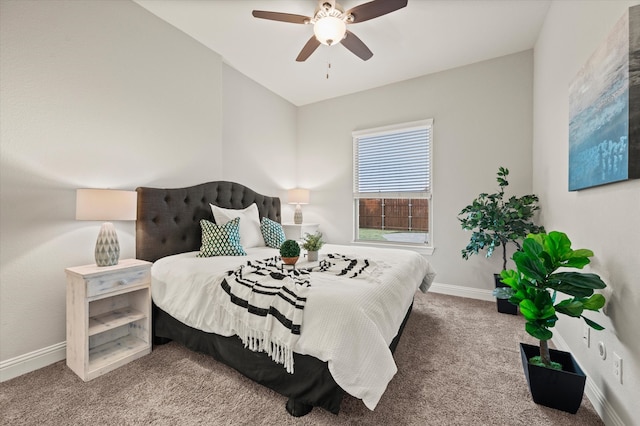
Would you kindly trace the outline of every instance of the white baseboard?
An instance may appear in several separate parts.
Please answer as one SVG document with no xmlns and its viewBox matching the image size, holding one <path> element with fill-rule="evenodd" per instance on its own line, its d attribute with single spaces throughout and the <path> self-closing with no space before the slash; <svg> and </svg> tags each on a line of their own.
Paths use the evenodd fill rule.
<svg viewBox="0 0 640 426">
<path fill-rule="evenodd" d="M 608 401 L 604 393 L 598 387 L 594 381 L 587 375 L 585 390 L 585 394 L 604 423 L 609 426 L 626 426 L 620 417 Z M 438 283 L 434 282 L 428 290 L 432 292 L 456 296 L 476 299 L 489 301 L 493 301 L 496 299 L 492 294 L 492 290 L 477 289 L 447 284 Z M 556 348 L 569 353 L 570 349 L 566 342 L 557 331 L 552 340 Z"/>
<path fill-rule="evenodd" d="M 611 426 L 625 426 L 624 422 L 617 413 L 608 401 L 602 392 L 591 379 L 587 376 L 585 391 L 587 397 L 594 407 L 605 424 Z"/>
<path fill-rule="evenodd" d="M 66 341 L 38 350 L 4 361 L 0 362 L 0 383 L 65 359 L 66 355 Z M 587 375 L 585 393 L 599 415 L 606 425 L 619 426 L 625 426 L 620 417 L 608 401 L 605 395 Z M 492 290 L 478 289 L 434 282 L 429 289 L 431 292 L 494 302 L 495 298 L 492 294 Z M 553 342 L 557 349 L 569 352 L 569 346 L 559 333 L 554 333 Z"/>
<path fill-rule="evenodd" d="M 492 293 L 492 290 L 471 288 L 467 287 L 434 282 L 428 290 L 437 293 L 469 298 L 490 301 L 494 301 L 496 300 Z"/>
<path fill-rule="evenodd" d="M 625 426 L 625 424 L 615 410 L 608 401 L 605 395 L 592 379 L 587 375 L 585 390 L 585 394 L 604 423 L 609 426 Z M 552 340 L 556 348 L 561 351 L 570 352 L 570 348 L 559 332 L 555 331 Z M 578 363 L 583 370 L 585 369 Z"/>
<path fill-rule="evenodd" d="M 13 378 L 36 370 L 65 359 L 66 357 L 66 342 L 60 342 L 60 343 L 0 362 L 0 383 Z"/>
</svg>

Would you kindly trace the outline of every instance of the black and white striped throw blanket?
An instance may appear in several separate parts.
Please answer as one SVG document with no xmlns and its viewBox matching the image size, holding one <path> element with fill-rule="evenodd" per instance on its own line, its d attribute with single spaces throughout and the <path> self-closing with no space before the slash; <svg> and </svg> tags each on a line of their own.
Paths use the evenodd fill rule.
<svg viewBox="0 0 640 426">
<path fill-rule="evenodd" d="M 289 374 L 294 372 L 293 349 L 299 338 L 303 321 L 303 315 L 311 282 L 311 272 L 320 272 L 355 278 L 362 274 L 371 265 L 367 259 L 350 258 L 339 254 L 330 254 L 315 267 L 300 269 L 289 269 L 284 267 L 279 257 L 275 257 L 262 260 L 251 260 L 236 269 L 227 272 L 225 279 L 220 283 L 222 290 L 230 297 L 222 309 L 216 309 L 217 320 L 229 325 L 240 338 L 245 346 L 252 351 L 265 352 L 277 363 L 281 363 Z"/>
</svg>

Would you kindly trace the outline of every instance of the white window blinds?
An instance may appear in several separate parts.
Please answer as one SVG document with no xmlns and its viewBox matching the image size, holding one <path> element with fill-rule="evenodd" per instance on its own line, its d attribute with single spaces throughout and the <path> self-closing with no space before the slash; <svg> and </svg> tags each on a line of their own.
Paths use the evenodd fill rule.
<svg viewBox="0 0 640 426">
<path fill-rule="evenodd" d="M 354 198 L 431 198 L 431 140 L 432 120 L 425 120 L 420 122 L 358 132 L 353 132 L 354 146 Z"/>
</svg>

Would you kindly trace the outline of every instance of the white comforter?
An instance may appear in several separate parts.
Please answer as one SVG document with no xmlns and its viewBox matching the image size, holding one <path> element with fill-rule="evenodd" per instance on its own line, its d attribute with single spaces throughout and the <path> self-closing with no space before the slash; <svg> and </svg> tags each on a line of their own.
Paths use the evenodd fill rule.
<svg viewBox="0 0 640 426">
<path fill-rule="evenodd" d="M 300 336 L 294 352 L 310 355 L 328 363 L 328 367 L 336 383 L 349 394 L 361 399 L 370 410 L 374 409 L 397 369 L 389 347 L 399 328 L 418 288 L 426 293 L 436 274 L 421 254 L 407 250 L 325 244 L 321 253 L 337 253 L 353 257 L 366 258 L 373 261 L 366 277 L 350 279 L 320 272 L 313 272 Z M 210 307 L 211 296 L 224 277 L 224 273 L 251 259 L 264 259 L 278 254 L 274 248 L 258 247 L 247 250 L 248 257 L 230 256 L 226 257 L 198 258 L 194 252 L 170 256 L 156 261 L 152 268 L 152 296 L 155 304 L 178 320 L 194 328 L 226 336 L 235 334 L 215 322 Z M 298 267 L 305 267 L 304 262 L 299 262 Z"/>
</svg>

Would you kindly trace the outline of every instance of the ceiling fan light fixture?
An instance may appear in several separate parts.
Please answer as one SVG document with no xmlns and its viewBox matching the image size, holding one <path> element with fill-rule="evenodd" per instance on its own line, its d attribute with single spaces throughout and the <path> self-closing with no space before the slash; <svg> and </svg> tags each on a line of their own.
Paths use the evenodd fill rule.
<svg viewBox="0 0 640 426">
<path fill-rule="evenodd" d="M 346 33 L 346 24 L 342 19 L 332 16 L 327 16 L 321 18 L 314 23 L 314 33 L 316 38 L 321 43 L 329 46 L 340 42 L 344 37 Z"/>
<path fill-rule="evenodd" d="M 334 0 L 318 0 L 318 5 L 312 17 L 295 14 L 257 10 L 253 10 L 252 15 L 257 18 L 296 24 L 313 24 L 314 35 L 310 37 L 296 58 L 296 62 L 303 62 L 322 44 L 330 46 L 340 44 L 364 61 L 369 60 L 373 55 L 370 49 L 354 34 L 347 30 L 347 25 L 367 21 L 390 13 L 407 6 L 408 0 L 371 0 L 353 7 L 345 11 L 343 7 Z"/>
</svg>

